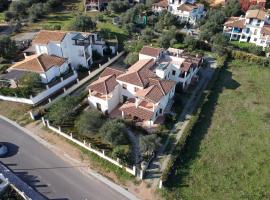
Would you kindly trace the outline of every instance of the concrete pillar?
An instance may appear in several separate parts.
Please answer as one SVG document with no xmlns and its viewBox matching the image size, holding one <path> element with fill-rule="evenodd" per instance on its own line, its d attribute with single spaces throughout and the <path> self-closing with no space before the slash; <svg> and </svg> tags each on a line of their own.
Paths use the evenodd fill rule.
<svg viewBox="0 0 270 200">
<path fill-rule="evenodd" d="M 49 85 L 46 85 L 46 89 L 49 89 Z"/>
<path fill-rule="evenodd" d="M 51 102 L 51 98 L 48 99 L 49 103 Z"/>
<path fill-rule="evenodd" d="M 91 75 L 91 73 L 92 72 L 88 71 L 88 74 Z"/>
<path fill-rule="evenodd" d="M 143 180 L 144 172 L 143 170 L 140 170 L 140 179 Z"/>
<path fill-rule="evenodd" d="M 136 177 L 136 167 L 137 166 L 133 165 L 133 172 Z"/>
<path fill-rule="evenodd" d="M 66 92 L 66 88 L 64 86 L 63 90 L 64 94 Z"/>
<path fill-rule="evenodd" d="M 35 118 L 32 111 L 29 112 L 31 119 L 35 120 Z"/>
<path fill-rule="evenodd" d="M 61 127 L 59 125 L 58 129 L 60 133 L 61 131 Z"/>
<path fill-rule="evenodd" d="M 101 67 L 101 64 L 99 64 L 99 67 Z"/>
<path fill-rule="evenodd" d="M 118 157 L 117 160 L 118 164 L 120 161 Z"/>
<path fill-rule="evenodd" d="M 124 112 L 122 110 L 122 118 L 124 118 Z"/>
<path fill-rule="evenodd" d="M 160 190 L 163 186 L 163 184 L 162 180 L 159 180 L 159 188 Z"/>
<path fill-rule="evenodd" d="M 79 83 L 79 79 L 77 77 L 77 83 Z"/>
<path fill-rule="evenodd" d="M 87 141 L 83 140 L 84 145 L 86 146 L 86 142 Z"/>
<path fill-rule="evenodd" d="M 61 77 L 61 81 L 62 83 L 64 79 L 62 78 L 64 77 Z"/>
<path fill-rule="evenodd" d="M 105 156 L 105 152 L 106 151 L 102 150 L 103 155 Z"/>
<path fill-rule="evenodd" d="M 47 125 L 45 120 L 43 116 L 41 119 L 42 119 L 42 122 L 45 127 Z"/>
<path fill-rule="evenodd" d="M 73 138 L 73 134 L 71 133 L 70 132 L 70 137 Z"/>
</svg>

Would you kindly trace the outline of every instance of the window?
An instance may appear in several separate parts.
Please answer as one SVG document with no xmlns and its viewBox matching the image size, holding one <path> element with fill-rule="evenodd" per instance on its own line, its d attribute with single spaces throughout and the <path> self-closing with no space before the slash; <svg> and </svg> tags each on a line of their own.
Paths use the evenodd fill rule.
<svg viewBox="0 0 270 200">
<path fill-rule="evenodd" d="M 257 38 L 254 38 L 255 43 L 257 40 Z"/>
<path fill-rule="evenodd" d="M 122 87 L 123 89 L 127 89 L 127 85 L 125 84 L 123 84 Z"/>
<path fill-rule="evenodd" d="M 96 107 L 100 112 L 101 110 L 101 104 L 100 103 L 96 103 Z"/>
<path fill-rule="evenodd" d="M 134 87 L 134 92 L 137 92 L 138 90 L 138 88 Z"/>
<path fill-rule="evenodd" d="M 174 75 L 175 77 L 176 72 L 174 69 L 172 72 L 173 77 Z"/>
<path fill-rule="evenodd" d="M 255 35 L 257 35 L 257 31 L 259 30 L 255 29 L 254 34 Z"/>
<path fill-rule="evenodd" d="M 123 103 L 127 101 L 128 97 L 124 95 L 122 96 L 123 98 Z"/>
<path fill-rule="evenodd" d="M 159 110 L 160 115 L 161 113 L 162 115 L 162 111 L 163 111 L 161 107 Z"/>
</svg>

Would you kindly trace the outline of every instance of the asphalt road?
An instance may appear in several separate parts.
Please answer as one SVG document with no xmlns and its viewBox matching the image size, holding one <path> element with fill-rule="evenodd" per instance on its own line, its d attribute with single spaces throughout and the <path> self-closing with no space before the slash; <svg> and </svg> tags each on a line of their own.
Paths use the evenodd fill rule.
<svg viewBox="0 0 270 200">
<path fill-rule="evenodd" d="M 8 156 L 4 158 L 0 158 L 1 161 L 18 175 L 22 179 L 49 199 L 54 200 L 123 200 L 127 198 L 100 181 L 89 175 L 84 174 L 79 171 L 77 167 L 85 167 L 83 166 L 73 166 L 60 158 L 30 136 L 15 127 L 4 120 L 0 119 L 0 141 L 6 143 L 10 151 Z"/>
</svg>

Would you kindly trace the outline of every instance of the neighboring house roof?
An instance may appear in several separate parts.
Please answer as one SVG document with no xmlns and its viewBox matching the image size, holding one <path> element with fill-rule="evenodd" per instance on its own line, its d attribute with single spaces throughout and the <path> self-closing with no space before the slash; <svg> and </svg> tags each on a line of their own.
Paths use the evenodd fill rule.
<svg viewBox="0 0 270 200">
<path fill-rule="evenodd" d="M 192 65 L 192 64 L 193 63 L 184 61 L 183 63 L 182 70 L 184 72 L 188 72 L 190 68 Z"/>
<path fill-rule="evenodd" d="M 136 107 L 134 101 L 130 100 L 128 100 L 118 109 L 122 111 L 123 111 L 125 115 L 129 115 L 133 117 L 136 117 L 142 120 L 150 120 L 153 115 L 153 111 L 148 110 L 140 107 Z"/>
<path fill-rule="evenodd" d="M 145 89 L 141 90 L 139 90 L 136 94 L 136 96 L 141 97 L 154 103 L 158 103 L 161 99 L 161 98 L 169 93 L 174 86 L 175 86 L 176 82 L 169 80 L 163 80 L 156 78 L 150 78 L 149 80 L 150 82 L 150 86 Z"/>
<path fill-rule="evenodd" d="M 13 70 L 13 69 L 17 70 L 26 71 L 32 72 L 41 73 L 48 71 L 51 67 L 56 66 L 62 66 L 66 61 L 65 59 L 57 56 L 50 55 L 44 54 L 40 54 L 42 55 L 35 55 L 27 57 L 25 60 L 18 62 L 9 68 L 9 69 Z"/>
<path fill-rule="evenodd" d="M 158 57 L 160 54 L 162 50 L 163 49 L 157 48 L 146 46 L 144 46 L 139 53 L 142 54 L 147 55 L 153 57 Z"/>
<path fill-rule="evenodd" d="M 67 32 L 59 31 L 53 31 L 44 30 L 40 31 L 34 39 L 32 43 L 35 44 L 48 44 L 50 42 L 61 42 L 64 38 Z"/>
<path fill-rule="evenodd" d="M 126 73 L 121 75 L 117 77 L 117 80 L 121 81 L 142 87 L 146 87 L 149 82 L 149 78 L 154 77 L 156 77 L 155 73 L 149 69 L 155 64 L 155 63 L 154 59 L 147 59 L 145 60 L 140 60 L 130 67 Z"/>
<path fill-rule="evenodd" d="M 223 24 L 227 27 L 231 27 L 240 28 L 244 28 L 245 26 L 245 19 L 242 19 L 238 17 L 231 17 Z"/>
<path fill-rule="evenodd" d="M 246 13 L 246 18 L 253 18 L 261 20 L 265 20 L 265 18 L 267 14 L 265 10 L 263 9 L 256 9 L 254 10 L 248 10 Z"/>
<path fill-rule="evenodd" d="M 190 12 L 194 9 L 198 8 L 198 7 L 202 5 L 200 4 L 194 4 L 184 3 L 186 4 L 182 4 L 176 9 L 182 11 Z"/>
<path fill-rule="evenodd" d="M 111 93 L 118 84 L 116 80 L 116 76 L 113 74 L 111 75 L 109 75 L 101 77 L 97 80 L 95 81 L 89 86 L 90 90 L 92 90 L 102 94 L 107 94 Z"/>
<path fill-rule="evenodd" d="M 102 77 L 110 75 L 116 75 L 117 78 L 118 76 L 125 73 L 126 72 L 122 69 L 108 67 L 106 68 L 105 69 L 100 75 L 100 77 Z"/>
<path fill-rule="evenodd" d="M 157 7 L 167 8 L 168 6 L 168 1 L 166 0 L 162 0 L 162 1 L 152 4 Z"/>
<path fill-rule="evenodd" d="M 262 29 L 261 30 L 261 34 L 266 35 L 270 35 L 270 25 L 264 25 Z"/>
</svg>

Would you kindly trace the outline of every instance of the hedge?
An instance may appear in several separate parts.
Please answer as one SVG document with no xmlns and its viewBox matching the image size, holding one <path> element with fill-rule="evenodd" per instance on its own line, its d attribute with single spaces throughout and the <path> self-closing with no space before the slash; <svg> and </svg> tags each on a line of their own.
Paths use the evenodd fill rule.
<svg viewBox="0 0 270 200">
<path fill-rule="evenodd" d="M 251 62 L 262 65 L 262 66 L 266 67 L 270 67 L 270 58 L 262 57 L 251 54 L 245 52 L 233 50 L 231 53 L 231 57 L 235 59 L 245 60 L 246 61 Z"/>
</svg>

